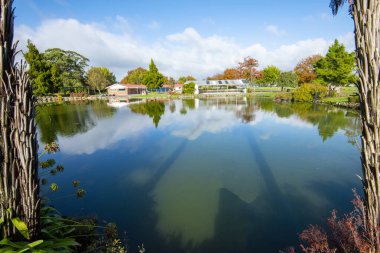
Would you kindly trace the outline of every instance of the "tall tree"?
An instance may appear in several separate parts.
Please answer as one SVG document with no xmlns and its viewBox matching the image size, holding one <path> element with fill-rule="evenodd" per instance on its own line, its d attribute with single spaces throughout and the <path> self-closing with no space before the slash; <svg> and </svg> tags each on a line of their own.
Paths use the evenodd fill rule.
<svg viewBox="0 0 380 253">
<path fill-rule="evenodd" d="M 356 61 L 358 73 L 358 77 L 357 84 L 359 93 L 361 108 L 362 132 L 362 142 L 361 157 L 363 173 L 363 186 L 365 198 L 366 215 L 365 219 L 365 228 L 369 233 L 369 241 L 372 242 L 373 247 L 366 251 L 371 253 L 380 252 L 380 156 L 380 85 L 379 81 L 380 61 L 379 51 L 380 45 L 380 5 L 379 1 L 367 0 L 349 0 L 349 12 L 353 19 L 355 31 Z M 347 0 L 331 0 L 330 5 L 335 15 Z"/>
<path fill-rule="evenodd" d="M 277 84 L 281 71 L 278 67 L 271 65 L 268 66 L 262 70 L 262 74 L 263 74 L 262 78 L 258 79 L 257 80 L 258 83 L 266 85 L 272 85 Z"/>
<path fill-rule="evenodd" d="M 158 70 L 152 58 L 149 66 L 149 70 L 148 72 L 144 77 L 144 78 L 142 82 L 147 88 L 156 89 L 162 86 L 163 83 L 164 85 L 165 79 L 165 78 Z"/>
<path fill-rule="evenodd" d="M 295 73 L 291 71 L 286 71 L 288 72 L 282 72 L 279 77 L 278 81 L 278 85 L 280 86 L 283 91 L 284 87 L 296 87 L 298 83 L 298 77 Z"/>
<path fill-rule="evenodd" d="M 54 83 L 61 91 L 63 87 L 74 87 L 83 86 L 85 82 L 85 69 L 88 65 L 88 59 L 76 52 L 70 50 L 66 51 L 58 48 L 54 48 L 48 49 L 44 52 L 44 57 L 47 62 L 52 69 L 52 78 Z"/>
<path fill-rule="evenodd" d="M 317 75 L 315 71 L 314 64 L 322 58 L 324 58 L 320 55 L 312 55 L 308 57 L 303 59 L 298 63 L 294 69 L 294 71 L 298 76 L 298 80 L 299 84 L 307 83 L 311 83 L 313 81 L 317 78 Z"/>
<path fill-rule="evenodd" d="M 124 77 L 121 81 L 122 84 L 142 84 L 142 82 L 145 76 L 148 72 L 147 70 L 141 67 L 138 67 L 138 68 L 128 71 L 127 76 Z"/>
<path fill-rule="evenodd" d="M 45 94 L 56 92 L 52 83 L 51 73 L 51 69 L 45 60 L 43 56 L 38 50 L 34 44 L 28 39 L 27 46 L 28 51 L 24 53 L 24 57 L 27 62 L 29 66 L 28 72 L 32 85 L 34 89 L 34 94 L 39 95 L 47 95 Z"/>
<path fill-rule="evenodd" d="M 2 0 L 0 4 L 0 100 L 1 107 L 0 112 L 0 216 L 2 220 L 2 234 L 7 238 L 16 236 L 17 230 L 12 224 L 11 219 L 18 218 L 22 220 L 28 228 L 26 237 L 36 239 L 39 235 L 40 228 L 39 223 L 40 202 L 39 191 L 38 168 L 38 150 L 35 120 L 35 109 L 33 92 L 31 83 L 26 72 L 26 64 L 19 65 L 14 62 L 17 49 L 15 44 L 13 44 L 14 10 L 12 6 L 13 0 Z"/>
<path fill-rule="evenodd" d="M 356 77 L 353 73 L 355 66 L 355 52 L 350 53 L 346 52 L 344 45 L 339 43 L 337 39 L 330 47 L 325 57 L 320 59 L 314 64 L 315 70 L 317 74 L 318 79 L 323 83 L 331 85 L 341 85 L 339 86 L 355 83 Z"/>
<path fill-rule="evenodd" d="M 256 71 L 256 67 L 258 67 L 258 61 L 255 59 L 249 56 L 248 56 L 244 58 L 243 62 L 239 62 L 238 67 L 238 68 L 241 72 L 242 78 L 249 80 L 251 84 L 253 81 L 254 75 L 257 70 Z"/>
<path fill-rule="evenodd" d="M 116 79 L 114 75 L 110 70 L 105 67 L 92 67 L 87 71 L 86 75 L 86 79 L 88 84 L 92 87 L 98 90 L 99 93 L 103 90 L 108 86 L 116 82 Z"/>
</svg>

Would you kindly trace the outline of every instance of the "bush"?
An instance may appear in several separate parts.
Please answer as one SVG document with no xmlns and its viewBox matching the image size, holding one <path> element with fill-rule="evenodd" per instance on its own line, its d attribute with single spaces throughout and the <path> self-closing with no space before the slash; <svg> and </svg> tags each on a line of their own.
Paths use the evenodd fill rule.
<svg viewBox="0 0 380 253">
<path fill-rule="evenodd" d="M 183 86 L 183 93 L 186 94 L 194 94 L 195 88 L 195 83 L 193 82 L 189 82 L 191 83 L 185 84 Z"/>
<path fill-rule="evenodd" d="M 280 92 L 276 95 L 275 100 L 278 101 L 288 101 L 292 100 L 292 98 L 293 94 L 290 92 Z"/>
<path fill-rule="evenodd" d="M 352 95 L 348 97 L 348 102 L 355 103 L 359 103 L 360 102 L 359 97 L 358 95 Z"/>
<path fill-rule="evenodd" d="M 326 87 L 319 84 L 304 84 L 300 87 L 296 89 L 295 88 L 293 95 L 293 99 L 296 101 L 314 101 L 319 100 L 327 96 L 328 92 L 328 90 Z"/>
</svg>

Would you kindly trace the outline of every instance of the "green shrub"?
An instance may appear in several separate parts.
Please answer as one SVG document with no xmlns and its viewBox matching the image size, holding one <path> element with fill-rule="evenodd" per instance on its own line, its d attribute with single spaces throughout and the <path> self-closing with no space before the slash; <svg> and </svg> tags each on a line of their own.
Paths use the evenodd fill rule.
<svg viewBox="0 0 380 253">
<path fill-rule="evenodd" d="M 195 83 L 193 82 L 189 82 L 191 83 L 184 84 L 183 87 L 183 93 L 186 94 L 194 94 L 195 88 Z"/>
<path fill-rule="evenodd" d="M 296 89 L 295 88 L 293 95 L 293 99 L 296 101 L 314 101 L 319 100 L 327 96 L 328 92 L 328 90 L 326 87 L 319 84 L 304 84 L 300 87 Z"/>
<path fill-rule="evenodd" d="M 275 100 L 288 101 L 292 100 L 293 95 L 292 92 L 280 92 L 276 95 Z"/>
</svg>

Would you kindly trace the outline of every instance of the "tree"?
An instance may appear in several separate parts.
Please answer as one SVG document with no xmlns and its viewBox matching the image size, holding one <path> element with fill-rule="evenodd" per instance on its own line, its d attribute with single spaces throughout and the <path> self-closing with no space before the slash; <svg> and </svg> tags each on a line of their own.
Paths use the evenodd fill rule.
<svg viewBox="0 0 380 253">
<path fill-rule="evenodd" d="M 320 59 L 314 64 L 318 79 L 323 81 L 322 83 L 341 86 L 350 84 L 355 83 L 356 77 L 353 73 L 355 66 L 355 56 L 354 52 L 350 53 L 346 52 L 344 45 L 339 43 L 338 40 L 335 40 L 333 45 L 329 47 L 329 49 L 325 57 Z"/>
<path fill-rule="evenodd" d="M 241 72 L 238 69 L 234 68 L 227 68 L 223 73 L 223 79 L 227 80 L 231 80 L 240 79 L 242 78 Z"/>
<path fill-rule="evenodd" d="M 238 69 L 240 70 L 242 78 L 249 80 L 251 84 L 253 82 L 254 74 L 257 70 L 256 71 L 256 67 L 258 67 L 258 61 L 255 59 L 249 56 L 248 56 L 244 58 L 243 62 L 239 62 L 238 65 Z"/>
<path fill-rule="evenodd" d="M 47 63 L 44 59 L 43 54 L 41 54 L 33 43 L 28 39 L 27 46 L 28 51 L 24 53 L 24 57 L 29 66 L 28 73 L 31 80 L 31 83 L 34 89 L 34 94 L 39 95 L 47 95 L 45 94 L 56 92 L 52 83 L 51 73 L 51 69 Z"/>
<path fill-rule="evenodd" d="M 35 121 L 35 99 L 33 93 L 33 89 L 26 71 L 26 64 L 17 64 L 14 62 L 17 50 L 17 43 L 13 44 L 14 10 L 12 6 L 13 0 L 2 0 L 0 7 L 0 82 L 0 160 L 0 211 L 2 235 L 6 238 L 16 237 L 18 232 L 13 223 L 29 228 L 24 233 L 26 237 L 34 240 L 39 237 L 40 227 L 40 208 L 41 200 L 39 194 L 40 185 L 38 175 L 38 145 Z M 21 220 L 15 222 L 15 217 Z"/>
<path fill-rule="evenodd" d="M 99 93 L 103 90 L 108 86 L 116 82 L 116 79 L 114 75 L 110 70 L 105 67 L 91 67 L 87 72 L 86 77 L 87 83 L 92 87 L 98 90 Z"/>
<path fill-rule="evenodd" d="M 88 65 L 88 59 L 81 55 L 73 51 L 67 51 L 57 48 L 52 48 L 45 51 L 43 55 L 45 60 L 51 68 L 52 74 L 52 78 L 54 85 L 62 91 L 64 87 L 75 87 L 82 86 L 85 82 L 85 69 Z"/>
<path fill-rule="evenodd" d="M 362 135 L 362 142 L 361 157 L 363 173 L 363 185 L 365 200 L 365 228 L 370 236 L 369 240 L 373 246 L 366 252 L 380 252 L 380 172 L 380 158 L 379 160 L 380 148 L 380 83 L 379 75 L 380 63 L 379 51 L 380 45 L 380 5 L 378 1 L 364 0 L 356 0 L 354 1 L 349 1 L 349 12 L 353 19 L 355 30 L 356 60 L 358 76 L 357 83 L 361 107 Z M 331 0 L 330 4 L 333 14 L 337 13 L 339 8 L 347 1 L 344 0 Z"/>
<path fill-rule="evenodd" d="M 184 84 L 183 89 L 183 93 L 186 94 L 194 94 L 195 88 L 195 83 L 193 82 L 189 82 L 191 83 Z"/>
<path fill-rule="evenodd" d="M 294 71 L 297 75 L 299 84 L 308 83 L 310 83 L 317 78 L 317 75 L 314 68 L 314 64 L 322 58 L 324 58 L 320 55 L 313 55 L 303 59 L 298 63 L 294 69 Z"/>
<path fill-rule="evenodd" d="M 152 89 L 156 89 L 162 86 L 166 79 L 165 78 L 158 70 L 153 60 L 152 58 L 149 66 L 149 70 L 142 80 L 142 83 L 148 88 Z"/>
<path fill-rule="evenodd" d="M 179 77 L 178 82 L 179 84 L 183 84 L 188 81 L 195 81 L 196 79 L 196 78 L 190 75 L 186 76 L 183 76 Z"/>
<path fill-rule="evenodd" d="M 257 80 L 258 83 L 266 85 L 273 85 L 278 83 L 279 77 L 281 73 L 281 70 L 275 66 L 271 65 L 269 66 L 268 66 L 262 70 L 263 77 Z"/>
<path fill-rule="evenodd" d="M 286 71 L 288 72 L 282 72 L 279 77 L 278 81 L 278 85 L 280 86 L 283 91 L 284 87 L 296 87 L 298 83 L 298 77 L 295 73 L 291 71 Z"/>
<path fill-rule="evenodd" d="M 122 84 L 141 84 L 145 76 L 148 72 L 147 70 L 141 67 L 138 67 L 138 68 L 128 71 L 127 76 L 124 77 L 121 81 Z"/>
</svg>

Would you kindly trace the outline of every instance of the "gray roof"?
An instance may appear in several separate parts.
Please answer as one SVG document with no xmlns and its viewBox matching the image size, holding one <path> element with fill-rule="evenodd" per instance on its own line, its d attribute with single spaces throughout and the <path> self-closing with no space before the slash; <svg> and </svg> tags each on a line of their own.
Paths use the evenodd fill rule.
<svg viewBox="0 0 380 253">
<path fill-rule="evenodd" d="M 192 81 L 188 81 L 184 83 L 187 84 L 191 82 L 192 82 L 199 86 L 204 86 L 213 85 L 217 86 L 222 85 L 236 85 L 245 86 L 247 85 L 247 81 L 244 79 L 237 79 L 235 80 L 208 80 Z"/>
</svg>

